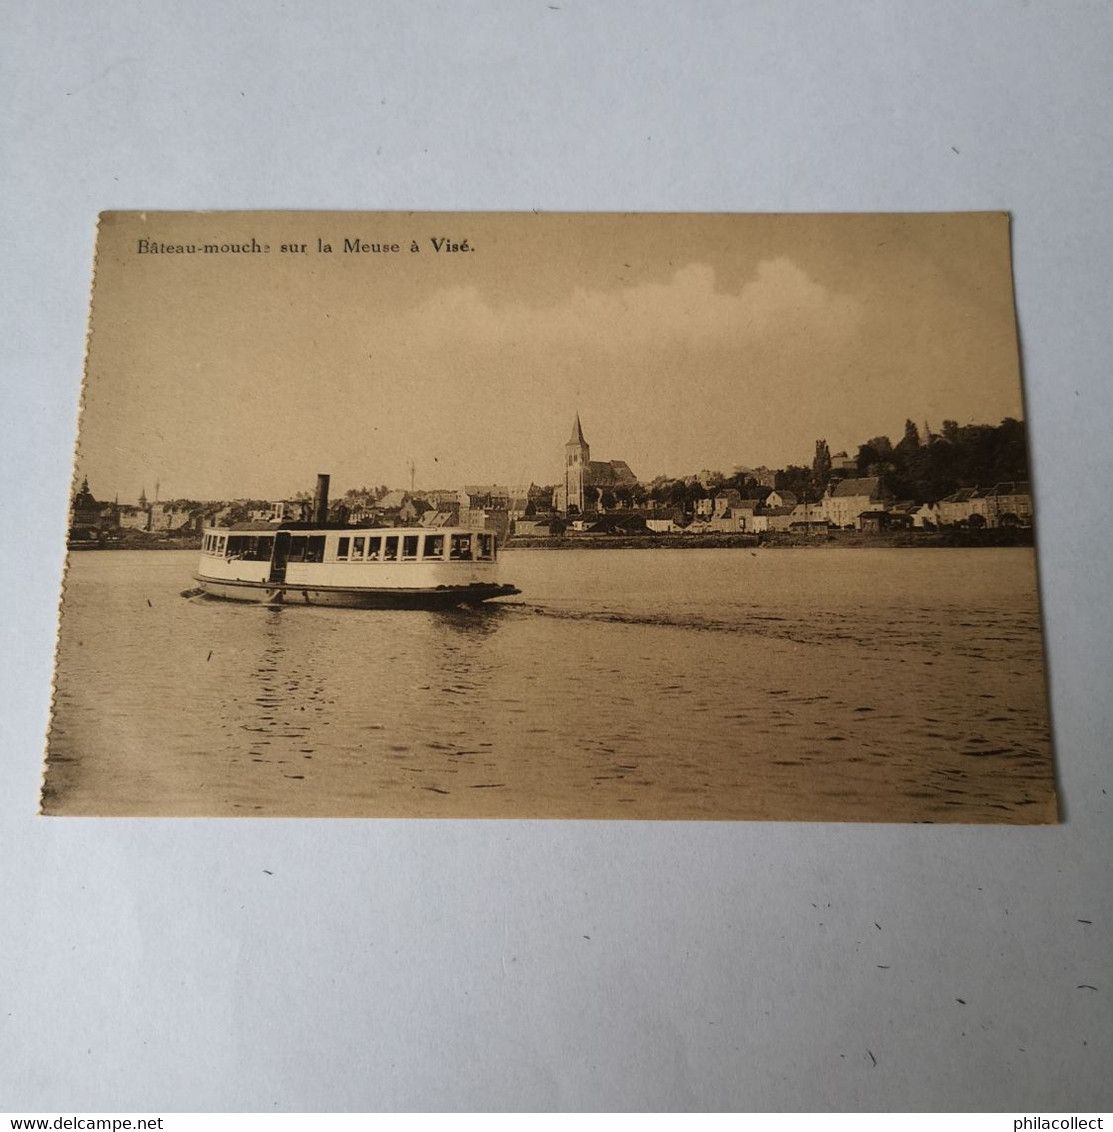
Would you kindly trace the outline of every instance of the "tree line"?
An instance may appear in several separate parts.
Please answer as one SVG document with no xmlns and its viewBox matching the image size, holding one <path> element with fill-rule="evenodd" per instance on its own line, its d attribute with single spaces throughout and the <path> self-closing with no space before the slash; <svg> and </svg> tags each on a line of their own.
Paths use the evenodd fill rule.
<svg viewBox="0 0 1113 1132">
<path fill-rule="evenodd" d="M 991 486 L 997 483 L 1028 480 L 1027 436 L 1025 422 L 1007 417 L 998 425 L 977 424 L 961 426 L 953 420 L 945 420 L 938 434 L 925 425 L 923 435 L 912 420 L 906 421 L 903 436 L 894 444 L 887 435 L 871 438 L 857 448 L 856 471 L 857 476 L 881 476 L 896 498 L 922 502 L 936 502 L 963 487 Z M 832 479 L 843 474 L 832 470 L 832 459 L 825 440 L 818 440 L 812 466 L 790 466 L 777 473 L 776 485 L 779 490 L 791 490 L 800 498 L 819 499 Z"/>
</svg>

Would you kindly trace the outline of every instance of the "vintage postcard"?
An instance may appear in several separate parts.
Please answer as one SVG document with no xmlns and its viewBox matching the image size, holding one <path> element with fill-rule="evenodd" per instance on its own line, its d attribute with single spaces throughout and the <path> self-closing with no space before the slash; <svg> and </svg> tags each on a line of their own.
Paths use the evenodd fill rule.
<svg viewBox="0 0 1113 1132">
<path fill-rule="evenodd" d="M 42 813 L 54 815 L 171 815 L 713 819 L 1034 824 L 1057 819 L 1034 546 L 1034 526 L 1006 215 L 695 215 L 148 212 L 104 214 L 100 220 Z"/>
</svg>

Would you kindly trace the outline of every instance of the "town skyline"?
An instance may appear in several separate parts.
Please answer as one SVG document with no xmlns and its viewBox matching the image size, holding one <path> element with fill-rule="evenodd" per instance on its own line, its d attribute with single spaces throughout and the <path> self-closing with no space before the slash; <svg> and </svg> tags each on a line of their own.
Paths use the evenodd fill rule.
<svg viewBox="0 0 1113 1132">
<path fill-rule="evenodd" d="M 84 481 L 101 502 L 113 501 L 126 506 L 146 503 L 191 500 L 200 502 L 291 499 L 312 496 L 313 482 L 285 487 L 269 493 L 255 494 L 234 493 L 205 496 L 178 491 L 158 477 L 142 481 L 138 491 L 131 496 L 111 488 L 100 488 L 90 475 L 84 474 L 80 462 L 75 469 L 74 490 Z M 418 494 L 458 490 L 467 484 L 482 485 L 535 486 L 549 488 L 560 487 L 564 470 L 554 464 L 555 471 L 550 478 L 480 475 L 458 482 L 424 482 L 417 464 L 411 489 L 409 465 L 404 468 L 405 478 L 397 480 L 367 476 L 350 483 L 342 482 L 325 467 L 318 470 L 329 475 L 335 499 L 348 491 L 376 490 L 384 486 L 390 490 Z M 708 472 L 731 480 L 741 468 L 778 472 L 790 467 L 810 467 L 814 457 L 814 441 L 811 450 L 794 459 L 771 464 L 740 461 L 717 467 L 705 461 L 699 467 L 677 472 L 664 471 L 648 477 L 634 472 L 638 484 L 646 485 L 664 480 L 692 480 Z M 855 460 L 859 448 L 873 438 L 886 436 L 895 444 L 903 434 L 905 423 L 913 419 L 907 416 L 898 428 L 873 433 L 850 445 L 837 446 L 822 436 L 815 439 L 826 441 L 831 455 L 843 454 Z M 944 417 L 937 425 L 932 422 L 912 422 L 937 437 L 942 434 L 942 423 L 956 418 Z M 589 436 L 593 454 L 622 459 L 606 451 Z M 995 426 L 999 421 L 960 421 L 959 426 Z M 574 411 L 569 423 L 583 415 Z M 589 426 L 583 432 L 595 434 Z M 1012 418 L 1023 423 L 1023 417 Z"/>
</svg>

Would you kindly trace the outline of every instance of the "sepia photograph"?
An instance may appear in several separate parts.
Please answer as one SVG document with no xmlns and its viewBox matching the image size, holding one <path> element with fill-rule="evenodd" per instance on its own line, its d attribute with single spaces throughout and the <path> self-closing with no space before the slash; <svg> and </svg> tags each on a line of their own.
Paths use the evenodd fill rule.
<svg viewBox="0 0 1113 1132">
<path fill-rule="evenodd" d="M 834 215 L 105 212 L 98 225 L 84 384 L 41 811 L 46 815 L 753 820 L 1042 824 L 1058 820 L 1034 545 L 1036 529 L 1011 275 L 1009 220 L 1004 213 Z"/>
</svg>

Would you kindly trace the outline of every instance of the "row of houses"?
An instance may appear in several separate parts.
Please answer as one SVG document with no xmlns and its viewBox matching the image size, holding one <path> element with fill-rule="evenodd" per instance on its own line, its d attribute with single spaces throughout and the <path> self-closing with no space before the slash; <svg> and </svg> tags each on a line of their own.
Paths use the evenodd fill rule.
<svg viewBox="0 0 1113 1132">
<path fill-rule="evenodd" d="M 791 492 L 774 490 L 762 500 L 744 497 L 732 488 L 696 502 L 693 514 L 679 509 L 626 509 L 611 516 L 586 516 L 568 523 L 570 530 L 598 533 L 622 513 L 637 521 L 636 528 L 655 533 L 703 533 L 826 532 L 834 528 L 875 532 L 904 529 L 932 529 L 951 526 L 985 527 L 1031 527 L 1034 510 L 1028 482 L 1001 483 L 989 488 L 965 488 L 937 502 L 921 503 L 897 500 L 880 477 L 847 477 L 832 484 L 819 501 L 800 500 Z M 513 532 L 520 535 L 549 533 L 554 529 L 551 517 L 539 516 L 514 521 Z M 628 522 L 624 530 L 636 529 Z"/>
<path fill-rule="evenodd" d="M 96 544 L 120 540 L 130 532 L 154 536 L 198 534 L 205 526 L 216 526 L 242 520 L 277 524 L 309 522 L 312 518 L 313 502 L 307 499 L 277 500 L 260 507 L 243 503 L 174 501 L 149 503 L 142 497 L 137 506 L 96 500 L 85 479 L 72 501 L 69 541 Z M 330 522 L 369 526 L 413 526 L 438 527 L 459 526 L 495 531 L 505 538 L 514 517 L 523 517 L 530 500 L 504 492 L 492 493 L 486 488 L 460 492 L 412 493 L 400 491 L 388 493 L 375 503 L 335 503 L 329 510 Z"/>
<path fill-rule="evenodd" d="M 961 523 L 992 528 L 1014 526 L 1027 527 L 1033 524 L 1033 504 L 1029 482 L 1008 482 L 995 485 L 989 489 L 969 488 L 960 490 L 937 504 L 939 525 L 953 525 Z"/>
<path fill-rule="evenodd" d="M 708 530 L 745 531 L 751 532 L 824 530 L 832 528 L 877 531 L 892 529 L 927 529 L 950 526 L 997 527 L 1031 527 L 1034 507 L 1028 482 L 1005 482 L 986 488 L 964 488 L 937 502 L 898 501 L 879 476 L 845 478 L 833 483 L 818 501 L 798 500 L 791 492 L 772 491 L 764 501 L 742 499 L 736 491 L 723 492 L 697 504 L 695 520 Z"/>
<path fill-rule="evenodd" d="M 674 513 L 667 516 L 653 516 L 648 519 L 648 529 L 661 533 L 673 533 L 681 531 L 715 533 L 754 533 L 855 526 L 861 513 L 886 507 L 890 499 L 878 477 L 843 479 L 834 485 L 821 500 L 814 502 L 799 499 L 788 490 L 773 490 L 764 499 L 744 498 L 738 489 L 727 489 L 707 498 L 696 501 L 693 514 Z"/>
<path fill-rule="evenodd" d="M 821 500 L 800 500 L 790 491 L 774 490 L 763 499 L 746 498 L 735 488 L 695 502 L 693 513 L 678 507 L 620 507 L 609 513 L 600 511 L 579 516 L 562 516 L 544 507 L 548 500 L 539 495 L 513 496 L 504 489 L 466 488 L 467 507 L 408 516 L 404 507 L 399 519 L 429 525 L 461 525 L 521 536 L 544 535 L 566 530 L 578 533 L 683 533 L 825 532 L 833 528 L 878 531 L 897 529 L 931 529 L 946 526 L 1031 526 L 1033 507 L 1028 483 L 1002 483 L 989 488 L 966 488 L 938 502 L 920 503 L 896 499 L 881 477 L 846 477 L 832 484 Z M 378 515 L 379 521 L 394 521 L 391 515 Z"/>
<path fill-rule="evenodd" d="M 551 489 L 532 484 L 521 486 L 489 485 L 469 485 L 457 490 L 410 491 L 391 490 L 379 495 L 350 495 L 330 506 L 330 520 L 340 523 L 369 526 L 413 526 L 436 527 L 456 526 L 494 530 L 504 534 L 513 522 L 537 511 L 548 511 L 551 506 Z M 249 517 L 256 522 L 302 522 L 311 518 L 312 503 L 305 499 L 277 501 L 252 512 Z"/>
<path fill-rule="evenodd" d="M 390 491 L 376 498 L 349 497 L 330 508 L 331 521 L 369 526 L 459 526 L 496 531 L 500 536 L 550 533 L 556 530 L 673 533 L 743 533 L 825 531 L 833 528 L 872 531 L 907 528 L 1031 526 L 1034 511 L 1028 482 L 1000 483 L 987 488 L 966 487 L 937 502 L 919 503 L 896 499 L 881 477 L 848 476 L 834 481 L 820 500 L 798 499 L 791 491 L 773 490 L 762 499 L 744 498 L 738 489 L 727 489 L 695 502 L 693 513 L 680 508 L 624 507 L 608 514 L 556 515 L 554 490 L 531 483 L 527 485 L 470 484 L 460 489 L 418 492 Z M 138 506 L 97 503 L 86 480 L 72 502 L 71 538 L 75 541 L 103 541 L 130 530 L 152 534 L 190 533 L 237 517 L 272 523 L 309 521 L 313 503 L 302 499 L 277 501 L 243 515 L 242 505 L 180 501 L 148 503 L 143 495 Z"/>
<path fill-rule="evenodd" d="M 119 538 L 128 531 L 158 535 L 199 533 L 206 525 L 214 525 L 232 516 L 233 505 L 224 503 L 202 503 L 191 501 L 148 502 L 144 491 L 137 505 L 98 501 L 93 495 L 86 478 L 72 500 L 69 536 L 71 543 L 99 543 Z"/>
</svg>

